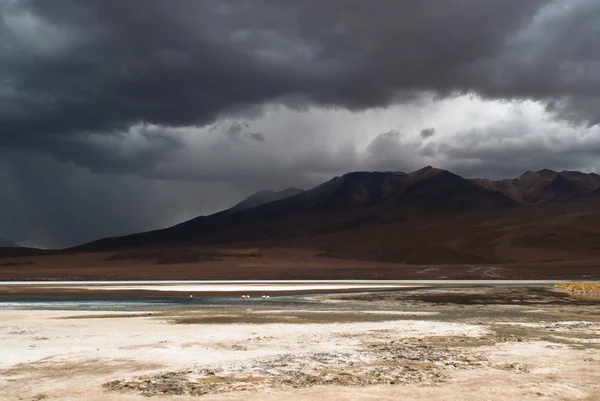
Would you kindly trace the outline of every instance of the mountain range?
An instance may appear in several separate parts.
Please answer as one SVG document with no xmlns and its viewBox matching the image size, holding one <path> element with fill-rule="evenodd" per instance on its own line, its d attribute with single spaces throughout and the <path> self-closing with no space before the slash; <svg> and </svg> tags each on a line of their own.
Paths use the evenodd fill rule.
<svg viewBox="0 0 600 401">
<path fill-rule="evenodd" d="M 209 216 L 202 216 L 166 229 L 101 240 L 73 248 L 78 251 L 104 251 L 176 243 L 213 244 L 230 244 L 242 242 L 277 241 L 295 238 L 309 239 L 315 236 L 337 233 L 360 227 L 372 227 L 393 222 L 411 221 L 417 228 L 422 221 L 450 218 L 463 213 L 484 212 L 491 213 L 518 207 L 567 202 L 597 196 L 600 191 L 600 175 L 569 171 L 556 172 L 551 170 L 529 171 L 516 178 L 496 181 L 481 179 L 466 179 L 448 171 L 429 166 L 411 173 L 395 172 L 353 172 L 332 179 L 308 191 L 292 188 L 279 192 L 261 190 L 229 209 Z"/>
<path fill-rule="evenodd" d="M 562 202 L 585 195 L 597 194 L 600 187 L 600 175 L 593 173 L 588 174 L 575 171 L 567 171 L 557 172 L 546 169 L 536 172 L 529 171 L 516 178 L 497 181 L 493 181 L 481 179 L 472 181 L 486 188 L 501 192 L 512 199 L 519 203 L 535 203 Z"/>
<path fill-rule="evenodd" d="M 578 276 L 600 275 L 600 175 L 571 171 L 529 171 L 515 178 L 501 180 L 467 179 L 449 171 L 428 166 L 413 172 L 354 172 L 333 178 L 309 190 L 290 188 L 283 191 L 259 191 L 229 209 L 207 216 L 201 216 L 165 229 L 103 239 L 61 251 L 13 250 L 8 256 L 38 257 L 40 269 L 44 262 L 58 267 L 56 255 L 65 255 L 60 264 L 74 266 L 65 275 L 90 278 L 122 277 L 127 272 L 127 277 L 196 278 L 349 278 L 354 277 L 423 278 L 428 266 L 462 266 L 450 273 L 437 273 L 430 277 L 494 277 L 497 268 L 512 272 L 497 277 L 556 277 L 577 272 Z M 89 262 L 96 266 L 82 275 L 80 267 Z M 474 271 L 486 265 L 485 273 L 465 273 L 465 266 Z M 107 276 L 108 265 L 120 272 Z M 257 266 L 272 266 L 284 266 L 261 271 Z M 23 272 L 14 270 L 15 278 Z"/>
<path fill-rule="evenodd" d="M 499 190 L 482 184 L 475 180 L 468 180 L 445 170 L 428 167 L 411 173 L 395 172 L 353 172 L 332 179 L 308 191 L 291 188 L 281 192 L 259 191 L 227 210 L 208 216 L 202 216 L 166 229 L 101 240 L 73 248 L 78 251 L 102 251 L 171 243 L 188 242 L 214 244 L 273 238 L 277 239 L 318 234 L 359 226 L 370 222 L 400 219 L 415 213 L 440 213 L 445 211 L 490 210 L 518 206 L 518 202 Z"/>
</svg>

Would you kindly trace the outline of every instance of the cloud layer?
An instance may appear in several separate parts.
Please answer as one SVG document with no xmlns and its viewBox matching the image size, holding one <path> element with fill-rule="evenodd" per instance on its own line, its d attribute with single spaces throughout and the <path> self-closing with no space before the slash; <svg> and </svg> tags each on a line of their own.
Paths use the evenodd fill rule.
<svg viewBox="0 0 600 401">
<path fill-rule="evenodd" d="M 35 244 L 70 244 L 95 237 L 167 225 L 199 213 L 211 212 L 235 202 L 235 198 L 262 188 L 280 189 L 289 185 L 310 186 L 337 174 L 356 169 L 410 170 L 428 164 L 451 168 L 462 174 L 498 177 L 538 167 L 595 169 L 599 149 L 600 95 L 600 3 L 595 0 L 370 0 L 205 0 L 55 0 L 0 0 L 0 175 L 7 191 L 0 195 L 0 209 L 22 211 L 0 221 L 0 235 Z M 98 208 L 103 219 L 81 219 Z M 147 210 L 137 204 L 144 200 Z"/>
</svg>

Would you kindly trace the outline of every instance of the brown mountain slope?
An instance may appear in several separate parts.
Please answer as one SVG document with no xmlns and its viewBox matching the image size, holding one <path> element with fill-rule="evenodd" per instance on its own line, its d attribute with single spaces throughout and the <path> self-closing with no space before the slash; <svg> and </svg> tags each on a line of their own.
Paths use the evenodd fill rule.
<svg viewBox="0 0 600 401">
<path fill-rule="evenodd" d="M 427 168 L 411 174 L 392 172 L 356 172 L 337 177 L 319 186 L 291 197 L 232 214 L 227 211 L 210 216 L 197 218 L 167 229 L 121 237 L 102 240 L 71 249 L 75 251 L 103 251 L 184 242 L 193 242 L 197 244 L 227 244 L 251 240 L 266 240 L 318 235 L 381 222 L 405 219 L 415 214 L 436 214 L 452 212 L 501 209 L 516 206 L 515 202 L 500 192 L 484 188 L 447 171 Z"/>
<path fill-rule="evenodd" d="M 8 252 L 0 265 L 0 277 L 9 278 L 189 278 L 200 279 L 223 278 L 239 279 L 330 278 L 452 278 L 600 277 L 600 189 L 596 188 L 599 176 L 572 172 L 558 173 L 546 170 L 503 181 L 467 180 L 448 171 L 428 167 L 409 174 L 397 172 L 357 172 L 334 178 L 314 188 L 280 200 L 237 212 L 226 211 L 209 216 L 202 216 L 167 229 L 102 240 L 64 251 L 46 251 Z M 499 190 L 502 184 L 510 197 Z M 512 198 L 519 194 L 519 203 Z"/>
<path fill-rule="evenodd" d="M 0 260 L 0 279 L 324 279 L 377 278 L 400 279 L 439 278 L 504 278 L 591 279 L 600 278 L 600 213 L 597 199 L 581 199 L 576 201 L 522 206 L 500 209 L 426 215 L 416 214 L 389 220 L 372 220 L 366 223 L 318 233 L 249 239 L 223 244 L 210 244 L 191 241 L 151 247 L 145 246 L 130 250 L 89 253 L 60 253 Z M 294 229 L 295 222 L 286 220 L 278 229 Z"/>
<path fill-rule="evenodd" d="M 495 190 L 501 192 L 512 199 L 520 203 L 536 203 L 563 202 L 586 194 L 600 188 L 600 176 L 594 173 L 588 174 L 572 171 L 565 171 L 559 172 L 546 169 L 535 172 L 528 171 L 517 178 L 494 181 L 483 179 L 474 179 L 473 182 L 485 188 Z"/>
<path fill-rule="evenodd" d="M 444 209 L 456 211 L 463 210 L 480 210 L 495 209 L 515 206 L 516 202 L 500 192 L 489 189 L 447 171 L 430 168 L 426 171 L 421 170 L 412 174 L 415 178 L 399 200 L 400 204 L 411 204 L 421 209 L 438 210 Z"/>
<path fill-rule="evenodd" d="M 575 183 L 586 192 L 594 191 L 600 187 L 600 175 L 593 173 L 584 173 L 576 171 L 561 171 L 560 174 L 564 177 Z"/>
<path fill-rule="evenodd" d="M 563 204 L 533 205 L 500 210 L 472 212 L 449 215 L 445 219 L 435 218 L 427 219 L 421 218 L 390 222 L 374 226 L 356 228 L 318 238 L 319 245 L 328 256 L 355 259 L 373 260 L 422 265 L 457 264 L 487 264 L 540 263 L 559 261 L 600 260 L 600 214 L 597 201 L 580 201 Z M 310 245 L 311 240 L 307 239 L 306 246 Z"/>
<path fill-rule="evenodd" d="M 304 192 L 302 189 L 291 187 L 281 191 L 264 190 L 254 193 L 224 212 L 228 214 L 234 214 L 239 212 L 257 207 L 263 204 L 272 202 L 291 197 Z"/>
<path fill-rule="evenodd" d="M 394 172 L 356 172 L 337 177 L 313 189 L 287 199 L 270 203 L 230 216 L 214 215 L 193 220 L 158 233 L 154 232 L 133 238 L 136 245 L 179 243 L 201 246 L 243 244 L 255 246 L 288 246 L 312 249 L 324 256 L 330 257 L 417 265 L 480 264 L 507 264 L 519 262 L 547 262 L 555 260 L 588 260 L 598 257 L 597 243 L 600 234 L 590 222 L 598 219 L 595 200 L 562 202 L 597 185 L 593 182 L 598 176 L 568 172 L 564 174 L 547 170 L 526 173 L 514 180 L 494 182 L 488 187 L 474 180 L 467 180 L 448 171 L 427 167 L 409 174 Z M 115 239 L 116 243 L 101 242 L 92 245 L 92 250 L 106 250 L 127 248 L 128 237 Z M 496 188 L 503 183 L 519 193 L 521 202 L 530 204 L 517 207 L 518 203 Z"/>
</svg>

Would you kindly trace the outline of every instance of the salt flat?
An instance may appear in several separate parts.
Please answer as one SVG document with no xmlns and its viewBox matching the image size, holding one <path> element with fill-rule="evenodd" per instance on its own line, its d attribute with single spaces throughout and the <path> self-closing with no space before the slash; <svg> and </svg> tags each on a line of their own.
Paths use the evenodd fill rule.
<svg viewBox="0 0 600 401">
<path fill-rule="evenodd" d="M 209 309 L 196 306 L 155 311 L 0 310 L 0 399 L 115 400 L 179 399 L 224 400 L 335 399 L 492 400 L 515 399 L 571 399 L 594 400 L 600 389 L 600 319 L 597 300 L 573 297 L 544 287 L 458 288 L 311 296 L 311 309 L 282 309 L 268 303 L 258 303 L 250 308 L 243 305 Z"/>
</svg>

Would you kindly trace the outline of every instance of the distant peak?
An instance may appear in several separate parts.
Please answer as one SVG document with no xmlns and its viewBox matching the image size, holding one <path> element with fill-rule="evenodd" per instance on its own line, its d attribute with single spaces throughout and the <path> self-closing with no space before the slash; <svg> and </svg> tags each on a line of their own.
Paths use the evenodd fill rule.
<svg viewBox="0 0 600 401">
<path fill-rule="evenodd" d="M 271 189 L 260 190 L 254 193 L 247 198 L 249 198 L 257 196 L 276 195 L 280 194 L 297 193 L 304 192 L 304 190 L 297 188 L 293 187 L 289 187 L 285 189 L 280 191 L 269 190 Z"/>
<path fill-rule="evenodd" d="M 529 170 L 524 173 L 517 178 L 524 178 L 528 177 L 537 176 L 557 175 L 559 173 L 558 172 L 548 169 L 542 169 L 537 171 L 533 171 Z"/>
<path fill-rule="evenodd" d="M 361 171 L 352 171 L 342 175 L 344 176 L 341 177 L 358 176 L 367 175 L 372 173 L 376 173 L 377 172 Z"/>
<path fill-rule="evenodd" d="M 560 173 L 560 174 L 565 175 L 578 175 L 593 176 L 597 176 L 599 175 L 594 172 L 591 172 L 587 173 L 579 171 L 573 170 L 562 170 Z"/>
<path fill-rule="evenodd" d="M 410 173 L 412 175 L 421 173 L 430 171 L 435 169 L 431 166 L 429 165 L 417 170 Z"/>
<path fill-rule="evenodd" d="M 345 179 L 346 178 L 360 178 L 378 176 L 391 176 L 389 175 L 398 176 L 406 176 L 407 174 L 403 172 L 397 171 L 355 171 L 344 174 L 341 178 Z M 339 176 L 334 178 L 340 178 Z"/>
<path fill-rule="evenodd" d="M 411 171 L 410 176 L 415 180 L 420 180 L 438 175 L 446 171 L 441 169 L 440 169 L 432 167 L 433 166 L 427 166 L 423 168 L 412 172 Z"/>
<path fill-rule="evenodd" d="M 251 195 L 229 209 L 226 212 L 230 213 L 243 211 L 257 207 L 263 204 L 280 200 L 294 196 L 304 192 L 302 189 L 292 187 L 288 187 L 287 189 L 281 191 L 265 190 L 261 190 Z"/>
<path fill-rule="evenodd" d="M 272 190 L 260 190 L 249 196 L 263 195 L 268 194 L 272 194 L 276 192 Z"/>
<path fill-rule="evenodd" d="M 305 192 L 304 190 L 296 187 L 289 187 L 281 191 L 277 192 L 277 194 L 286 195 L 290 196 L 295 195 L 300 193 Z"/>
</svg>

